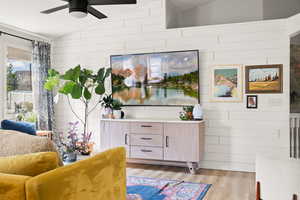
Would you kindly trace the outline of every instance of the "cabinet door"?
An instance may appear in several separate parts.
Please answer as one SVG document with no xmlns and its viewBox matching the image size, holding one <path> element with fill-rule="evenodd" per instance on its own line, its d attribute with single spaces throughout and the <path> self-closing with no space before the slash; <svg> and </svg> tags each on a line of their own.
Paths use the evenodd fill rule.
<svg viewBox="0 0 300 200">
<path fill-rule="evenodd" d="M 109 129 L 110 123 L 111 122 L 101 121 L 100 126 L 100 146 L 98 148 L 101 150 L 99 151 L 104 151 L 109 149 L 111 148 L 110 133 Z"/>
<path fill-rule="evenodd" d="M 198 162 L 200 161 L 199 150 L 199 126 L 198 124 L 170 123 L 166 123 L 165 126 L 165 132 L 164 139 L 165 143 L 164 154 L 164 160 L 172 161 L 191 162 Z"/>
<path fill-rule="evenodd" d="M 121 147 L 125 147 L 127 152 L 127 157 L 129 157 L 129 142 L 130 144 L 129 138 L 130 140 L 129 133 L 129 123 L 123 122 L 110 122 L 109 125 L 109 130 L 110 142 L 110 148 Z"/>
</svg>

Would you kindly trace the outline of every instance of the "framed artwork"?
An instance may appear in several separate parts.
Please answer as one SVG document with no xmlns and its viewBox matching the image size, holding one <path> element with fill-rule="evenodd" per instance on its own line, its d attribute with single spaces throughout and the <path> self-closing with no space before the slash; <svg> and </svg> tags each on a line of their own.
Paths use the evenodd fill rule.
<svg viewBox="0 0 300 200">
<path fill-rule="evenodd" d="M 250 94 L 257 93 L 282 93 L 283 89 L 283 84 L 282 71 L 283 65 L 261 65 L 257 66 L 246 66 L 246 93 Z"/>
<path fill-rule="evenodd" d="M 258 96 L 256 95 L 247 95 L 247 108 L 250 109 L 257 109 L 258 107 Z"/>
<path fill-rule="evenodd" d="M 111 56 L 112 80 L 112 86 L 113 98 L 119 100 L 126 106 L 179 106 L 194 105 L 198 103 L 200 99 L 199 86 L 199 50 L 190 50 L 188 51 L 164 52 L 137 54 Z"/>
<path fill-rule="evenodd" d="M 243 86 L 242 65 L 217 65 L 212 68 L 211 79 L 211 101 L 214 102 L 242 102 L 243 92 Z"/>
</svg>

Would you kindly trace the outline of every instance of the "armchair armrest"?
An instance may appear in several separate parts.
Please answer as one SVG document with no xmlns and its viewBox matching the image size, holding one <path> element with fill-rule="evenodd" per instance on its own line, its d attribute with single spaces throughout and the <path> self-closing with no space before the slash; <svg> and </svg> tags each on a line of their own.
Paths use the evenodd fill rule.
<svg viewBox="0 0 300 200">
<path fill-rule="evenodd" d="M 73 164 L 58 168 L 46 173 L 35 177 L 26 182 L 27 199 L 34 200 L 51 200 L 55 199 L 60 200 L 94 200 L 98 199 L 121 200 L 126 200 L 126 154 L 124 148 L 116 148 L 99 154 L 85 160 L 79 161 Z"/>
<path fill-rule="evenodd" d="M 14 175 L 0 173 L 0 199 L 11 200 L 26 200 L 25 187 L 25 185 L 26 181 L 30 179 L 31 177 L 26 176 Z"/>
</svg>

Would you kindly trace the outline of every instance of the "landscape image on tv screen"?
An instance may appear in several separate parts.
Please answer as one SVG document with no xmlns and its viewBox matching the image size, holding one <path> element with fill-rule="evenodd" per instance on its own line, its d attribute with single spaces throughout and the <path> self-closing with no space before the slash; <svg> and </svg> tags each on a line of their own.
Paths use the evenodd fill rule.
<svg viewBox="0 0 300 200">
<path fill-rule="evenodd" d="M 112 78 L 112 86 L 113 98 L 121 101 L 124 105 L 131 106 L 129 105 L 135 106 L 140 105 L 145 106 L 149 105 L 156 106 L 174 106 L 193 105 L 199 102 L 199 53 L 198 51 L 183 51 L 181 52 L 173 52 L 159 53 L 143 54 L 129 55 L 111 56 Z"/>
</svg>

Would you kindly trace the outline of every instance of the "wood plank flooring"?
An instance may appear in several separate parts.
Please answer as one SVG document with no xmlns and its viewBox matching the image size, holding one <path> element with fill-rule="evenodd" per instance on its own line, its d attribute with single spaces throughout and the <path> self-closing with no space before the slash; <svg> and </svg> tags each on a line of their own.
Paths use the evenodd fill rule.
<svg viewBox="0 0 300 200">
<path fill-rule="evenodd" d="M 187 173 L 187 169 L 178 167 L 158 166 L 149 165 L 133 164 L 127 164 L 127 175 L 132 176 L 139 176 L 146 177 L 167 179 L 176 180 L 183 180 L 191 182 L 199 182 L 208 184 L 212 184 L 212 186 L 204 199 L 205 200 L 255 200 L 255 173 L 238 172 L 228 171 L 213 170 L 201 169 L 194 175 Z"/>
</svg>

